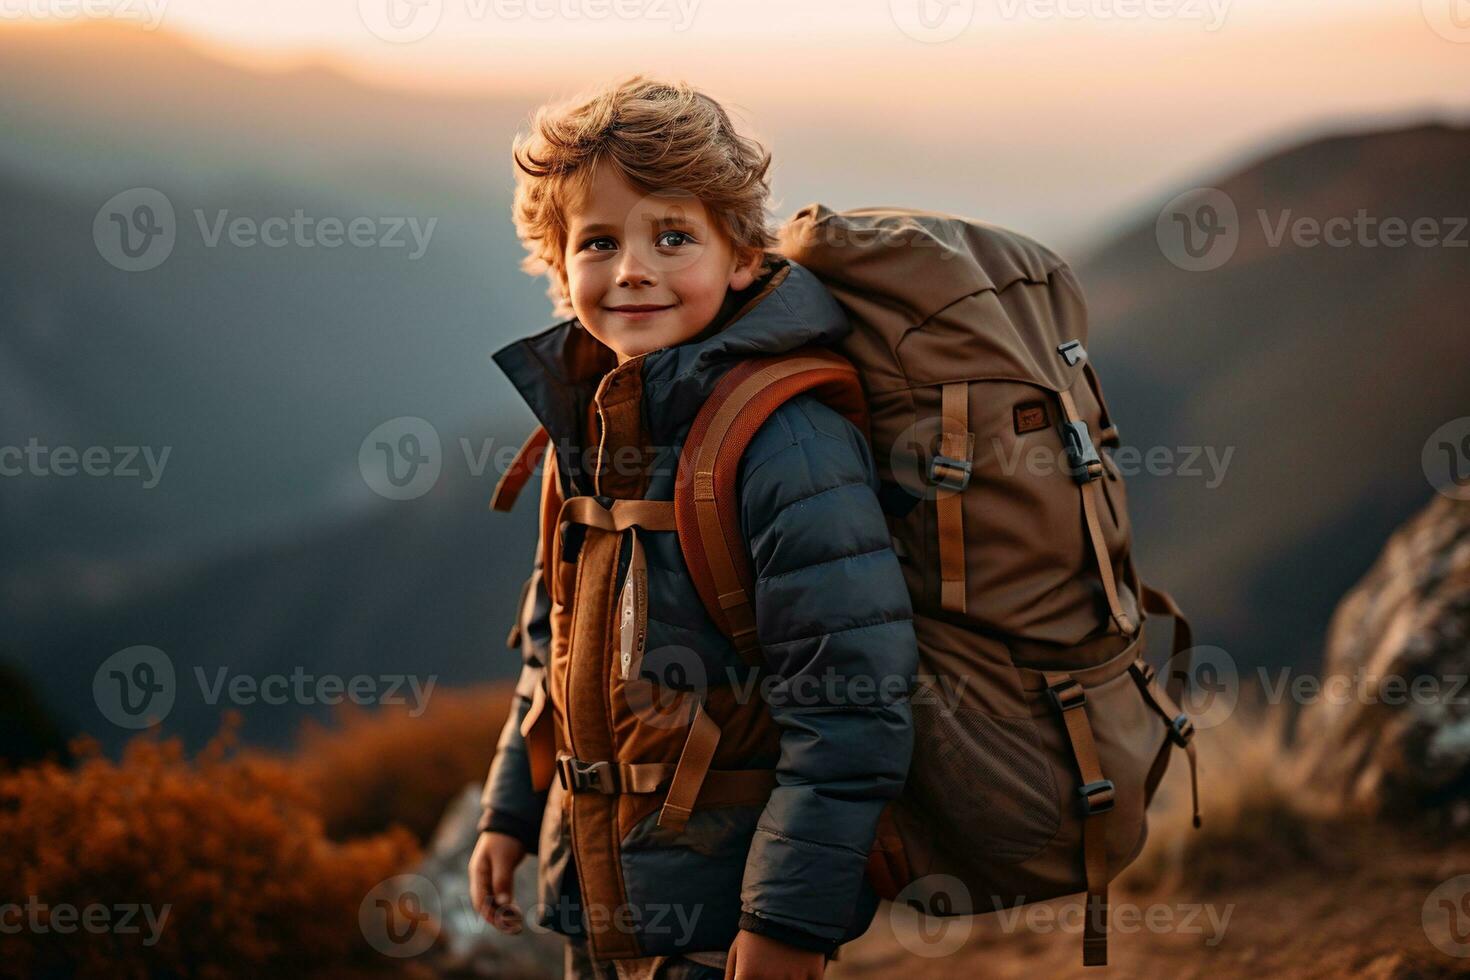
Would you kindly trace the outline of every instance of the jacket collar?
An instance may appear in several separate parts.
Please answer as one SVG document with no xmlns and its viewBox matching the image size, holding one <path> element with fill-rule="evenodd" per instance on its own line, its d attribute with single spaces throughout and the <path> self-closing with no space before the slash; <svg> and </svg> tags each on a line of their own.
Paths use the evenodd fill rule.
<svg viewBox="0 0 1470 980">
<path fill-rule="evenodd" d="M 688 427 L 724 372 L 738 361 L 753 356 L 781 353 L 812 344 L 832 346 L 852 330 L 842 309 L 810 270 L 772 253 L 772 270 L 745 290 L 728 294 L 719 314 L 704 331 L 681 344 L 642 354 L 621 367 L 641 372 L 643 411 L 654 446 L 668 445 Z M 574 316 L 503 347 L 491 356 L 527 403 L 560 452 L 581 447 L 583 419 L 604 375 L 617 367 L 615 353 L 590 334 Z"/>
</svg>

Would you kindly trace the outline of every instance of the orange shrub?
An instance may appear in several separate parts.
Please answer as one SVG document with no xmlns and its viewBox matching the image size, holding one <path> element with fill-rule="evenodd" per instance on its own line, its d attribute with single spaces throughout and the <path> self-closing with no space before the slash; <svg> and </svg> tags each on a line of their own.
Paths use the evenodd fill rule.
<svg viewBox="0 0 1470 980">
<path fill-rule="evenodd" d="M 337 839 L 379 831 L 394 825 L 404 826 L 424 841 L 431 835 L 448 803 L 468 784 L 484 781 L 515 687 L 509 684 L 488 684 L 459 689 L 434 689 L 427 699 L 425 711 L 415 718 L 405 706 L 384 705 L 371 710 L 344 701 L 331 727 L 309 722 L 303 728 L 292 760 L 304 782 L 319 794 L 318 808 L 329 835 Z"/>
<path fill-rule="evenodd" d="M 24 976 L 48 974 L 132 977 L 179 975 L 206 977 L 364 973 L 399 964 L 383 959 L 365 940 L 358 923 L 359 906 L 375 885 L 410 866 L 418 855 L 414 840 L 401 829 L 338 844 L 326 839 L 312 792 L 298 773 L 281 761 L 233 751 L 238 717 L 228 715 L 221 732 L 190 762 L 177 740 L 146 733 L 132 740 L 117 763 L 103 757 L 91 739 L 75 739 L 76 766 L 69 769 L 51 762 L 0 775 L 0 910 L 0 972 Z M 122 926 L 127 905 L 135 908 L 129 924 L 137 930 L 81 927 L 82 914 Z M 155 928 L 139 908 L 152 911 Z"/>
</svg>

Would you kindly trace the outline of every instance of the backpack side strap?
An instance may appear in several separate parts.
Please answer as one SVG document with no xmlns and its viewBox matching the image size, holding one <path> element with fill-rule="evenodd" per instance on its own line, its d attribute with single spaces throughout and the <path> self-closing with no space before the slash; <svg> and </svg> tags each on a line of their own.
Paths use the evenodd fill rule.
<svg viewBox="0 0 1470 980">
<path fill-rule="evenodd" d="M 1122 608 L 1112 564 L 1098 514 L 1098 492 L 1096 481 L 1103 477 L 1103 464 L 1088 434 L 1087 424 L 1080 416 L 1070 390 L 1064 389 L 1058 392 L 1065 418 L 1062 428 L 1063 438 L 1073 477 L 1079 487 L 1085 524 L 1090 538 L 1114 629 L 1121 635 L 1133 637 L 1139 627 Z"/>
<path fill-rule="evenodd" d="M 971 479 L 974 436 L 969 429 L 968 404 L 968 382 L 945 383 L 941 390 L 941 440 L 938 454 L 931 459 L 929 478 L 936 488 L 935 504 L 938 527 L 938 550 L 941 584 L 941 609 L 965 613 L 967 597 L 962 493 Z"/>
<path fill-rule="evenodd" d="M 1086 693 L 1081 684 L 1065 671 L 1043 671 L 1049 696 L 1058 709 L 1081 780 L 1078 790 L 1083 823 L 1083 859 L 1087 886 L 1083 943 L 1083 966 L 1107 965 L 1108 924 L 1107 815 L 1114 807 L 1115 785 L 1104 776 L 1091 724 L 1086 713 Z"/>
</svg>

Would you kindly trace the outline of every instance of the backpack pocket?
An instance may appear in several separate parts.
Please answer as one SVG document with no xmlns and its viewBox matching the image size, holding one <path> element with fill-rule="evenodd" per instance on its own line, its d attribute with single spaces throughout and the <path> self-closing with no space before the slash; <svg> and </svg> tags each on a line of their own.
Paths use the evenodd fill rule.
<svg viewBox="0 0 1470 980">
<path fill-rule="evenodd" d="M 1075 687 L 1050 687 L 1061 696 L 1054 699 L 1044 671 L 1021 668 L 1022 679 L 1058 790 L 1057 803 L 1064 823 L 1056 839 L 1057 847 L 1038 858 L 1028 870 L 1064 894 L 1086 888 L 1078 858 L 1085 820 L 1105 817 L 1107 872 L 1110 880 L 1140 853 L 1147 835 L 1146 810 L 1157 776 L 1160 755 L 1168 749 L 1166 727 L 1145 699 L 1129 667 L 1142 655 L 1142 632 L 1126 648 L 1104 663 L 1067 672 Z M 1083 789 L 1085 780 L 1077 757 L 1089 751 L 1070 736 L 1065 713 L 1083 712 L 1091 736 L 1092 752 L 1109 792 L 1094 786 L 1091 796 L 1098 804 L 1110 798 L 1112 806 L 1102 814 L 1086 818 Z"/>
<path fill-rule="evenodd" d="M 941 691 L 920 683 L 911 698 L 915 729 L 915 747 L 908 792 L 913 808 L 925 815 L 929 830 L 966 864 L 1016 864 L 1036 855 L 1056 836 L 1061 824 L 1057 785 L 1035 721 L 1029 717 L 1000 717 L 978 709 L 946 705 Z"/>
</svg>

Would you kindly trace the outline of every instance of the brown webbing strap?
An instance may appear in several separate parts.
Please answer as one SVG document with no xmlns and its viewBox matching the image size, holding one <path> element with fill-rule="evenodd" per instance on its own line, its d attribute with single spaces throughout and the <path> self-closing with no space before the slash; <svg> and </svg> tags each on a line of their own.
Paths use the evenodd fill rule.
<svg viewBox="0 0 1470 980">
<path fill-rule="evenodd" d="M 1101 386 L 1097 378 L 1090 359 L 1083 361 L 1083 371 L 1087 379 L 1100 410 L 1100 424 L 1102 428 L 1099 434 L 1098 445 L 1117 445 L 1120 439 L 1117 427 L 1113 422 L 1102 392 Z"/>
<path fill-rule="evenodd" d="M 1157 674 L 1152 665 L 1139 659 L 1130 665 L 1130 669 L 1145 699 L 1162 718 L 1169 729 L 1169 737 L 1172 742 L 1185 750 L 1190 768 L 1193 817 L 1193 827 L 1200 828 L 1201 822 L 1198 783 L 1198 771 L 1197 751 L 1193 739 L 1195 729 L 1192 723 L 1165 691 L 1161 690 L 1153 683 Z"/>
<path fill-rule="evenodd" d="M 549 441 L 549 434 L 544 427 L 538 425 L 528 436 L 505 472 L 497 482 L 489 504 L 491 509 L 502 511 L 511 510 L 520 492 L 532 473 Z"/>
<path fill-rule="evenodd" d="M 941 606 L 944 610 L 964 613 L 966 609 L 966 580 L 962 496 L 962 489 L 941 484 L 936 492 L 936 506 L 941 587 Z M 939 454 L 947 458 L 967 462 L 971 461 L 973 438 L 968 429 L 968 382 L 955 382 L 942 385 L 941 402 L 941 440 Z M 968 482 L 968 475 L 935 461 L 935 476 L 964 479 L 962 484 Z"/>
<path fill-rule="evenodd" d="M 694 809 L 726 805 L 760 802 L 770 795 L 777 782 L 774 768 L 729 770 L 713 769 L 708 770 L 702 783 Z M 616 771 L 616 784 L 612 791 L 618 793 L 649 794 L 660 792 L 676 773 L 676 763 L 619 763 L 608 768 Z M 554 765 L 564 765 L 574 760 L 569 753 L 563 753 L 554 760 Z M 585 766 L 585 762 L 575 760 Z"/>
<path fill-rule="evenodd" d="M 703 702 L 699 701 L 696 705 L 689 733 L 674 772 L 665 801 L 658 819 L 658 825 L 678 832 L 682 831 L 694 808 L 721 736 L 721 729 L 706 712 Z"/>
<path fill-rule="evenodd" d="M 1096 796 L 1083 792 L 1083 800 L 1093 808 L 1083 811 L 1083 857 L 1087 889 L 1083 949 L 1083 966 L 1107 965 L 1108 887 L 1106 843 L 1107 815 L 1113 804 L 1113 788 L 1103 775 L 1090 723 L 1085 712 L 1085 691 L 1067 672 L 1045 670 L 1044 676 L 1059 709 L 1084 788 L 1096 787 Z"/>
<path fill-rule="evenodd" d="M 564 501 L 560 511 L 559 522 L 579 523 L 609 531 L 620 532 L 635 525 L 650 531 L 676 531 L 673 501 L 631 499 L 615 499 L 610 507 L 606 507 L 594 496 L 583 495 L 569 498 Z"/>
<path fill-rule="evenodd" d="M 1189 677 L 1191 666 L 1193 642 L 1190 623 L 1175 600 L 1168 592 L 1148 586 L 1140 581 L 1136 586 L 1143 609 L 1146 613 L 1168 616 L 1174 619 L 1174 629 L 1170 658 L 1166 665 L 1164 689 L 1175 704 L 1182 702 L 1185 684 Z"/>
<path fill-rule="evenodd" d="M 543 470 L 539 518 L 540 532 L 538 536 L 537 553 L 542 565 L 542 581 L 552 602 L 560 603 L 559 588 L 561 547 L 559 537 L 559 524 L 557 520 L 563 500 L 560 488 L 557 453 L 548 454 Z"/>
<path fill-rule="evenodd" d="M 814 372 L 813 377 L 828 377 L 835 370 L 855 371 L 850 364 L 829 356 L 802 355 L 781 358 L 752 372 L 725 395 L 697 441 L 693 458 L 693 502 L 702 552 L 706 559 L 718 604 L 724 615 L 731 641 L 747 664 L 757 665 L 761 662 L 753 602 L 733 555 L 715 486 L 715 471 L 725 439 L 730 436 L 747 409 L 761 393 L 786 380 L 807 372 Z"/>
<path fill-rule="evenodd" d="M 1113 627 L 1122 635 L 1131 636 L 1136 632 L 1137 626 L 1123 610 L 1110 557 L 1098 514 L 1096 478 L 1078 482 L 1082 502 L 1084 517 L 1093 548 L 1094 555 L 1108 604 Z M 1082 422 L 1070 391 L 1062 390 L 1059 394 L 1065 417 L 1068 422 Z"/>
</svg>

